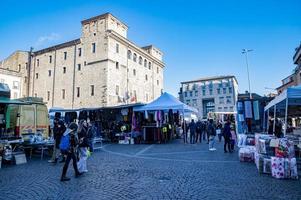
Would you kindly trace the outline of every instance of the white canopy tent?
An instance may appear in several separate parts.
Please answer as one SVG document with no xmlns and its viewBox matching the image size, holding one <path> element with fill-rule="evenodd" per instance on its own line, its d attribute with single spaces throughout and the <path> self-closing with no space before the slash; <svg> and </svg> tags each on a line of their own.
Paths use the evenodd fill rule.
<svg viewBox="0 0 301 200">
<path fill-rule="evenodd" d="M 276 110 L 284 110 L 285 112 L 285 123 L 284 134 L 286 134 L 287 124 L 288 106 L 301 106 L 301 85 L 297 86 L 296 86 L 288 88 L 284 91 L 278 96 L 273 99 L 266 107 L 265 105 L 264 111 L 268 113 L 268 117 L 269 115 L 269 110 L 272 109 L 273 109 L 274 115 L 274 120 L 273 129 L 273 133 L 275 130 L 275 126 Z M 264 123 L 265 121 L 265 113 L 264 115 Z M 268 124 L 268 118 L 266 121 L 267 121 Z"/>
<path fill-rule="evenodd" d="M 167 110 L 171 110 L 169 109 L 175 110 L 179 110 L 185 112 L 193 112 L 197 113 L 198 111 L 197 109 L 189 106 L 183 103 L 169 93 L 165 92 L 159 97 L 155 100 L 148 104 L 143 106 L 137 107 L 134 108 L 133 111 L 148 111 Z"/>
</svg>

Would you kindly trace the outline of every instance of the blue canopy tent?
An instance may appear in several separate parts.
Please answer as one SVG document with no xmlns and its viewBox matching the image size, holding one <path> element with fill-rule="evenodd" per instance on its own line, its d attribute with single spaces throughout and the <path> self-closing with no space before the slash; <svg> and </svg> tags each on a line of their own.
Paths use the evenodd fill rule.
<svg viewBox="0 0 301 200">
<path fill-rule="evenodd" d="M 275 97 L 264 109 L 265 113 L 267 112 L 267 118 L 269 115 L 270 109 L 273 109 L 274 117 L 274 119 L 278 116 L 276 116 L 277 110 L 281 112 L 282 110 L 284 113 L 285 120 L 284 118 L 285 123 L 284 134 L 286 134 L 287 127 L 288 107 L 291 106 L 301 106 L 301 85 L 297 86 L 295 86 L 288 88 L 282 92 L 279 96 Z M 265 118 L 266 115 L 264 113 L 264 122 L 266 121 L 268 125 L 268 119 L 266 119 Z M 273 129 L 273 132 L 275 132 L 275 121 L 277 120 L 274 120 Z"/>
</svg>

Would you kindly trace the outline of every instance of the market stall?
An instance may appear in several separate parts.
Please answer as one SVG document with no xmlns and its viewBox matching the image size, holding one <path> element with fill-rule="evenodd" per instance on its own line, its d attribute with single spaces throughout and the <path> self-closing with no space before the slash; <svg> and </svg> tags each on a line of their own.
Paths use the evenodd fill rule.
<svg viewBox="0 0 301 200">
<path fill-rule="evenodd" d="M 132 110 L 138 114 L 133 121 L 133 129 L 138 129 L 140 128 L 143 133 L 143 139 L 146 143 L 155 142 L 161 143 L 170 140 L 177 129 L 177 126 L 181 125 L 180 115 L 182 117 L 182 121 L 184 121 L 185 112 L 190 112 L 198 113 L 197 109 L 191 107 L 181 102 L 170 94 L 165 92 L 162 95 L 152 102 L 144 106 L 136 107 Z"/>
</svg>

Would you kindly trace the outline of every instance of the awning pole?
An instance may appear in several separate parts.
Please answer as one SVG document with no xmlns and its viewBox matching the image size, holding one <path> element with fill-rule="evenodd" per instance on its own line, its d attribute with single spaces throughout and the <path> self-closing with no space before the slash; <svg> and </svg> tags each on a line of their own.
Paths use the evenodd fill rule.
<svg viewBox="0 0 301 200">
<path fill-rule="evenodd" d="M 273 134 L 275 134 L 275 130 L 276 120 L 276 103 L 274 106 L 274 116 L 273 129 Z"/>
<path fill-rule="evenodd" d="M 265 125 L 266 124 L 265 121 L 266 116 L 265 118 L 266 111 L 264 111 L 263 115 L 264 113 L 263 120 L 263 132 L 265 132 L 265 127 L 266 129 Z"/>
<path fill-rule="evenodd" d="M 288 108 L 288 98 L 286 98 L 286 104 L 285 117 L 285 124 L 284 133 L 284 137 L 286 135 L 287 127 L 287 122 Z"/>
<path fill-rule="evenodd" d="M 268 108 L 267 119 L 266 125 L 267 123 L 267 129 L 266 129 L 268 133 L 269 125 L 269 110 Z"/>
<path fill-rule="evenodd" d="M 184 129 L 183 127 L 184 133 L 183 134 L 187 133 L 186 132 L 186 128 L 185 119 L 184 109 L 182 110 L 183 114 L 183 125 Z M 185 135 L 184 136 L 185 138 Z"/>
</svg>

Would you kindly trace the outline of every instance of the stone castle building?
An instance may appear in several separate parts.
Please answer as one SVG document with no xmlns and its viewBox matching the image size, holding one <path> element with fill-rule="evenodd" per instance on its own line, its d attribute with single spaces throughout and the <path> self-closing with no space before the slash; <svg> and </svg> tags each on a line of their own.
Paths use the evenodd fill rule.
<svg viewBox="0 0 301 200">
<path fill-rule="evenodd" d="M 210 112 L 236 112 L 236 104 L 238 96 L 238 84 L 237 80 L 235 76 L 229 75 L 231 76 L 219 76 L 202 78 L 195 80 L 181 82 L 181 85 L 179 93 L 179 97 L 180 101 L 198 109 L 199 113 L 199 118 L 207 118 L 207 114 Z"/>
<path fill-rule="evenodd" d="M 23 96 L 33 96 L 42 97 L 49 107 L 77 108 L 86 107 L 99 107 L 138 102 L 146 103 L 160 96 L 163 89 L 163 78 L 164 64 L 162 60 L 163 53 L 152 45 L 140 48 L 127 38 L 128 26 L 109 13 L 81 21 L 82 29 L 81 38 L 47 48 L 32 52 L 25 52 L 23 56 L 27 56 L 27 60 L 21 62 L 23 86 L 28 89 L 23 92 Z M 5 65 L 4 67 L 18 67 L 18 62 L 17 65 Z"/>
</svg>

